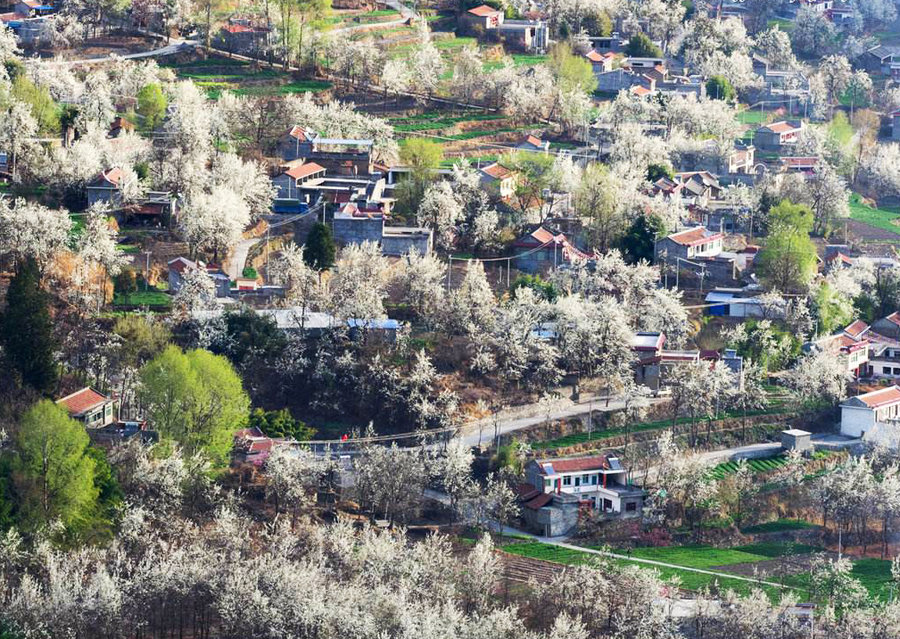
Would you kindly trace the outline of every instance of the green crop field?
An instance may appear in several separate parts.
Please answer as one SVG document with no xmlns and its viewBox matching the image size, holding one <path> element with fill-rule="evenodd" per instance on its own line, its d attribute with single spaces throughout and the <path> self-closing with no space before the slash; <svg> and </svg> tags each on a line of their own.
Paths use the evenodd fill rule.
<svg viewBox="0 0 900 639">
<path fill-rule="evenodd" d="M 788 459 L 785 455 L 778 455 L 772 457 L 748 460 L 747 465 L 751 471 L 758 473 L 770 472 L 782 467 L 787 463 Z M 739 461 L 729 461 L 711 468 L 710 475 L 715 479 L 720 480 L 737 471 L 739 467 Z"/>
<path fill-rule="evenodd" d="M 795 545 L 758 544 L 730 549 L 719 549 L 706 546 L 636 549 L 630 554 L 635 558 L 656 560 L 689 568 L 710 569 L 716 566 L 764 561 L 776 557 L 817 551 L 815 547 Z M 754 586 L 752 582 L 731 578 L 724 574 L 714 575 L 698 573 L 676 567 L 654 566 L 618 558 L 615 563 L 622 565 L 629 564 L 658 571 L 661 577 L 666 580 L 677 578 L 683 589 L 696 590 L 716 584 L 722 588 L 728 588 L 745 595 L 750 593 Z M 590 553 L 537 542 L 511 544 L 501 547 L 504 551 L 521 556 L 570 565 L 587 564 L 600 557 Z M 779 589 L 768 586 L 759 586 L 775 600 L 779 597 Z"/>
<path fill-rule="evenodd" d="M 851 219 L 861 222 L 880 229 L 889 231 L 900 235 L 900 226 L 894 223 L 900 216 L 900 210 L 894 207 L 890 208 L 873 208 L 863 203 L 861 197 L 855 193 L 850 196 L 850 215 Z"/>
<path fill-rule="evenodd" d="M 771 113 L 749 108 L 737 114 L 737 119 L 740 124 L 749 125 L 754 125 L 758 126 L 768 123 L 772 117 Z"/>
</svg>

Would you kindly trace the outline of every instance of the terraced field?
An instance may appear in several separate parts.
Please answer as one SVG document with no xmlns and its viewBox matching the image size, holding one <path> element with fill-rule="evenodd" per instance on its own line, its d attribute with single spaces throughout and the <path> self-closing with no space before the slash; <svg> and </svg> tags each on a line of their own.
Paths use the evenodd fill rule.
<svg viewBox="0 0 900 639">
<path fill-rule="evenodd" d="M 236 94 L 257 96 L 268 95 L 286 95 L 309 92 L 317 92 L 330 89 L 332 83 L 315 80 L 295 80 L 291 74 L 275 69 L 258 69 L 248 62 L 220 57 L 212 57 L 205 60 L 196 60 L 182 64 L 169 64 L 179 77 L 193 80 L 199 87 L 203 88 L 212 99 L 217 99 L 223 91 L 232 91 Z"/>
<path fill-rule="evenodd" d="M 779 455 L 771 457 L 747 460 L 747 465 L 751 471 L 758 473 L 764 473 L 776 470 L 787 464 L 788 458 L 784 455 Z M 711 469 L 710 473 L 712 477 L 718 480 L 722 479 L 736 472 L 740 466 L 739 461 L 729 461 L 718 465 Z"/>
</svg>

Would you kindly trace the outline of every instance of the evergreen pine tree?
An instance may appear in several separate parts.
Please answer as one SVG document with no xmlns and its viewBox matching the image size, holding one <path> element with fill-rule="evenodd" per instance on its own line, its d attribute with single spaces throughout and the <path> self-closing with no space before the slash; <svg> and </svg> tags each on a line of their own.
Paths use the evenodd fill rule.
<svg viewBox="0 0 900 639">
<path fill-rule="evenodd" d="M 317 223 L 312 227 L 305 246 L 303 256 L 305 262 L 312 268 L 319 271 L 325 270 L 334 265 L 336 249 L 330 226 L 323 223 Z"/>
<path fill-rule="evenodd" d="M 57 381 L 57 370 L 53 355 L 55 347 L 49 310 L 47 293 L 40 287 L 40 276 L 37 265 L 31 258 L 20 264 L 19 271 L 11 281 L 7 294 L 7 307 L 0 318 L 0 336 L 7 365 L 19 375 L 21 383 L 44 393 L 52 391 Z"/>
</svg>

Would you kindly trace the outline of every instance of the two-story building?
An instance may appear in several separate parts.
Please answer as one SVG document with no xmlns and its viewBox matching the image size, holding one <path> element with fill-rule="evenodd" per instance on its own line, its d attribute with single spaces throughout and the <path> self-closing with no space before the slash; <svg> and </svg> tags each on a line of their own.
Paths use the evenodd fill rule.
<svg viewBox="0 0 900 639">
<path fill-rule="evenodd" d="M 657 260 L 667 262 L 674 265 L 678 259 L 689 260 L 714 257 L 722 253 L 724 234 L 711 231 L 701 226 L 679 231 L 657 241 L 655 248 L 655 253 Z"/>
<path fill-rule="evenodd" d="M 124 192 L 134 178 L 133 176 L 129 177 L 121 168 L 117 167 L 101 172 L 94 180 L 87 184 L 86 189 L 88 205 L 91 206 L 101 201 L 113 207 L 121 207 L 124 201 Z"/>
<path fill-rule="evenodd" d="M 115 423 L 117 419 L 116 400 L 89 387 L 85 387 L 71 394 L 57 400 L 56 403 L 66 410 L 71 418 L 83 423 L 86 428 L 101 428 Z"/>
<path fill-rule="evenodd" d="M 307 162 L 301 160 L 290 162 L 284 166 L 283 172 L 271 180 L 278 191 L 276 197 L 280 200 L 300 200 L 309 196 L 309 191 L 299 189 L 304 184 L 315 179 L 325 177 L 326 169 L 315 162 Z"/>
<path fill-rule="evenodd" d="M 528 463 L 525 470 L 527 481 L 536 490 L 545 495 L 564 493 L 577 496 L 581 504 L 608 513 L 636 516 L 641 512 L 645 493 L 641 488 L 631 485 L 628 480 L 628 473 L 622 466 L 618 458 L 602 455 L 592 457 L 534 460 Z"/>
</svg>

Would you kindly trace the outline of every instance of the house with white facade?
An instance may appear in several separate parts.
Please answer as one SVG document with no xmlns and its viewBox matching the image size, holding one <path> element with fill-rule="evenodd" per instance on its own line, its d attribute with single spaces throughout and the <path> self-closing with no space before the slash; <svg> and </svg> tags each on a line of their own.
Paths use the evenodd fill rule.
<svg viewBox="0 0 900 639">
<path fill-rule="evenodd" d="M 618 458 L 604 455 L 586 457 L 537 460 L 532 460 L 526 467 L 527 482 L 541 495 L 566 494 L 576 496 L 581 504 L 607 513 L 629 516 L 637 516 L 641 513 L 645 492 L 640 488 L 629 484 L 627 471 Z"/>
<path fill-rule="evenodd" d="M 900 431 L 900 387 L 893 385 L 888 387 L 850 398 L 841 404 L 841 434 L 850 437 L 862 438 L 868 441 L 880 441 L 886 444 L 893 440 L 895 447 Z"/>
</svg>

